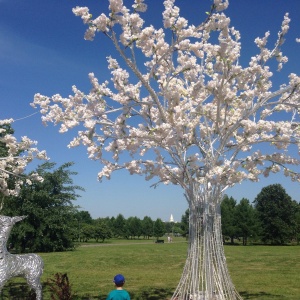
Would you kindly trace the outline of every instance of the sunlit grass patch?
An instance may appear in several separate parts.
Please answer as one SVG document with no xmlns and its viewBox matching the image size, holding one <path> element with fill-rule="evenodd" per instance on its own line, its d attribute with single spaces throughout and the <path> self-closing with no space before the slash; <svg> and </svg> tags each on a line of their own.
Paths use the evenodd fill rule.
<svg viewBox="0 0 300 300">
<path fill-rule="evenodd" d="M 128 243 L 115 241 L 115 244 L 93 245 L 83 246 L 72 252 L 48 253 L 41 253 L 45 263 L 45 270 L 42 278 L 44 286 L 44 300 L 51 299 L 44 282 L 50 277 L 57 273 L 67 273 L 74 293 L 78 296 L 75 300 L 91 300 L 96 299 L 104 300 L 108 292 L 114 288 L 112 280 L 115 274 L 123 273 L 126 279 L 125 288 L 130 292 L 132 300 L 141 300 L 145 299 L 162 300 L 170 298 L 179 281 L 184 265 L 187 252 L 187 244 L 183 239 L 179 242 L 160 244 L 138 242 L 140 243 Z M 300 290 L 300 246 L 225 246 L 225 252 L 231 277 L 237 290 L 241 293 L 244 299 L 273 300 L 299 300 Z M 17 283 L 22 282 L 24 291 L 25 280 L 15 279 L 11 284 L 11 289 L 17 289 Z M 5 292 L 7 293 L 7 284 Z"/>
</svg>

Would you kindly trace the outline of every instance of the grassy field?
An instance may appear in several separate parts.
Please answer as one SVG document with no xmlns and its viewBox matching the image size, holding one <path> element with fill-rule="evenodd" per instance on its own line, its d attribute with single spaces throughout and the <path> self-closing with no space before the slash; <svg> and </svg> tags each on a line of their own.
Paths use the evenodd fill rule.
<svg viewBox="0 0 300 300">
<path fill-rule="evenodd" d="M 45 269 L 42 279 L 44 283 L 56 273 L 67 273 L 72 287 L 72 291 L 77 295 L 77 299 L 104 299 L 113 286 L 112 280 L 114 275 L 122 272 L 126 278 L 126 289 L 130 292 L 132 299 L 144 299 L 159 300 L 168 299 L 172 294 L 180 278 L 186 257 L 187 243 L 183 240 L 177 240 L 173 243 L 156 244 L 151 241 L 123 241 L 115 240 L 108 243 L 95 245 L 90 244 L 84 245 L 72 252 L 50 253 L 41 253 L 45 263 Z M 300 300 L 300 246 L 225 246 L 227 261 L 232 279 L 237 289 L 244 299 L 254 299 L 263 300 L 267 299 L 288 300 Z M 11 280 L 4 290 L 2 299 L 26 299 L 15 297 L 6 298 L 9 292 L 25 286 L 24 281 L 16 280 Z M 51 299 L 45 287 L 44 299 Z"/>
</svg>

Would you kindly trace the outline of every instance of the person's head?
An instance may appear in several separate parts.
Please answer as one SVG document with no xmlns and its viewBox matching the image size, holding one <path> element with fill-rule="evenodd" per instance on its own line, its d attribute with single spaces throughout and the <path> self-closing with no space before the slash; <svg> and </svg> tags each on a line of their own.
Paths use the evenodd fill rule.
<svg viewBox="0 0 300 300">
<path fill-rule="evenodd" d="M 122 287 L 124 285 L 125 281 L 125 279 L 123 275 L 121 274 L 117 274 L 114 278 L 113 282 L 114 282 L 117 287 Z"/>
</svg>

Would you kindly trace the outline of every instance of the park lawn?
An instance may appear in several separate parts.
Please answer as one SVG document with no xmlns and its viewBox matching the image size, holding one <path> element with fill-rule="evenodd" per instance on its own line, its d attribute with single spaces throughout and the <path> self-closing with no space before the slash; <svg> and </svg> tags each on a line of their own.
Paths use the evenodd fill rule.
<svg viewBox="0 0 300 300">
<path fill-rule="evenodd" d="M 55 253 L 41 253 L 45 263 L 45 269 L 42 279 L 44 286 L 48 278 L 53 278 L 54 273 L 67 273 L 74 293 L 79 297 L 75 299 L 97 299 L 104 300 L 106 295 L 113 287 L 112 279 L 115 274 L 122 273 L 126 276 L 126 288 L 130 293 L 133 299 L 144 299 L 161 300 L 170 298 L 179 281 L 186 257 L 187 243 L 182 240 L 178 242 L 161 244 L 149 243 L 140 239 L 140 243 L 121 243 L 117 241 L 110 243 L 80 246 L 76 251 Z M 254 299 L 263 300 L 267 299 L 288 300 L 298 300 L 300 293 L 300 246 L 224 246 L 230 273 L 235 286 L 244 299 Z M 50 294 L 44 290 L 44 300 L 50 299 Z"/>
<path fill-rule="evenodd" d="M 101 295 L 106 295 L 114 287 L 112 280 L 115 274 L 120 273 L 124 274 L 127 282 L 126 287 L 132 295 L 137 294 L 141 291 L 150 289 L 152 293 L 160 293 L 171 294 L 179 280 L 184 265 L 187 243 L 159 244 L 152 243 L 106 244 L 93 246 L 89 245 L 72 252 L 61 253 L 55 257 L 55 253 L 42 254 L 45 264 L 45 272 L 44 277 L 48 277 L 57 272 L 66 272 L 73 286 L 73 291 L 82 296 L 95 297 Z M 65 257 L 59 261 L 56 260 L 61 256 Z M 46 270 L 48 263 L 49 265 L 47 272 Z"/>
<path fill-rule="evenodd" d="M 286 300 L 291 299 L 300 299 L 300 246 L 235 246 L 225 246 L 225 252 L 231 276 L 236 288 L 244 299 L 257 299 L 261 300 L 270 299 Z"/>
</svg>

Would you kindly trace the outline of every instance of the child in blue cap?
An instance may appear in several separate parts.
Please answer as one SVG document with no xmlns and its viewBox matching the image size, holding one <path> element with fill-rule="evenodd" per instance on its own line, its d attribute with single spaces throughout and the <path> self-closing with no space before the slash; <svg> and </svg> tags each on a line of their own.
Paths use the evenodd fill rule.
<svg viewBox="0 0 300 300">
<path fill-rule="evenodd" d="M 117 274 L 114 278 L 113 282 L 115 283 L 116 289 L 111 291 L 108 295 L 106 299 L 107 300 L 130 300 L 130 296 L 128 292 L 122 288 L 125 283 L 125 279 L 123 275 L 121 274 Z"/>
</svg>

